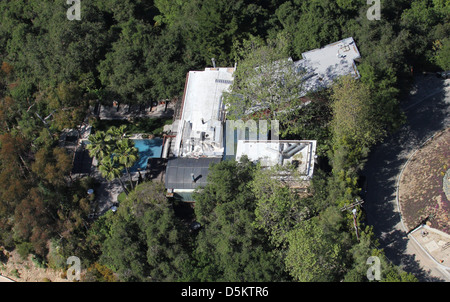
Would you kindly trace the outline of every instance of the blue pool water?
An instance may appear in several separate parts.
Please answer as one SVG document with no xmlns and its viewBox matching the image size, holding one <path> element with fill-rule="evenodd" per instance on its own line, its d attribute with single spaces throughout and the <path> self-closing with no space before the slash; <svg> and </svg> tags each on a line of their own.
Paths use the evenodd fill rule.
<svg viewBox="0 0 450 302">
<path fill-rule="evenodd" d="M 147 167 L 147 162 L 149 158 L 160 158 L 162 151 L 163 139 L 159 138 L 152 139 L 143 139 L 133 140 L 134 143 L 139 152 L 139 160 L 135 163 L 133 167 L 130 168 L 130 172 L 137 172 L 137 169 L 145 170 Z"/>
</svg>

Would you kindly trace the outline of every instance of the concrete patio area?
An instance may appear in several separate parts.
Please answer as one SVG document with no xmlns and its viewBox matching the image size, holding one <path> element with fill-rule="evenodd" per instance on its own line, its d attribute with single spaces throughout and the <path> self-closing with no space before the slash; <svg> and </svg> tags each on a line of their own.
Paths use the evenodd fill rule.
<svg viewBox="0 0 450 302">
<path fill-rule="evenodd" d="M 411 233 L 412 237 L 423 247 L 427 254 L 435 260 L 441 267 L 445 269 L 450 270 L 450 235 L 435 229 L 431 228 L 425 224 Z"/>
</svg>

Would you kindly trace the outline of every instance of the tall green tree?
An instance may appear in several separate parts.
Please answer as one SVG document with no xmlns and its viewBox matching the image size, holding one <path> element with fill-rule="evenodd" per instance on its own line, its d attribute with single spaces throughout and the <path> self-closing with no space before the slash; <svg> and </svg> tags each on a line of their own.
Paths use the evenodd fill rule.
<svg viewBox="0 0 450 302">
<path fill-rule="evenodd" d="M 154 37 L 153 29 L 147 26 L 140 20 L 131 19 L 126 22 L 120 24 L 121 31 L 119 40 L 113 43 L 112 50 L 106 54 L 105 60 L 101 61 L 98 66 L 99 76 L 103 86 L 119 98 L 116 100 L 137 103 L 144 103 L 150 100 L 149 90 L 152 84 L 150 79 L 147 75 L 148 69 L 144 63 L 148 54 L 148 50 Z"/>
<path fill-rule="evenodd" d="M 308 1 L 293 0 L 291 1 L 285 1 L 276 9 L 275 13 L 282 26 L 283 32 L 287 33 L 291 40 L 289 49 L 295 59 L 301 58 L 301 53 L 312 49 L 319 48 L 327 44 L 340 40 L 347 20 L 354 18 L 355 12 L 362 6 L 361 2 L 353 1 L 312 0 Z"/>
<path fill-rule="evenodd" d="M 435 51 L 434 60 L 439 67 L 443 70 L 446 71 L 450 69 L 450 38 L 448 38 L 441 40 L 437 40 L 434 44 Z"/>
<path fill-rule="evenodd" d="M 41 179 L 44 180 L 50 184 L 56 186 L 62 186 L 66 183 L 65 178 L 69 173 L 72 167 L 72 160 L 71 158 L 65 149 L 57 147 L 52 149 L 44 147 L 36 152 L 35 156 L 35 160 L 31 166 L 32 171 Z"/>
<path fill-rule="evenodd" d="M 266 237 L 253 226 L 256 197 L 249 188 L 249 183 L 252 179 L 255 168 L 252 163 L 247 160 L 241 162 L 225 161 L 213 166 L 208 176 L 208 184 L 194 197 L 196 201 L 195 213 L 197 220 L 202 224 L 202 228 L 197 236 L 197 242 L 194 255 L 196 261 L 194 279 L 200 281 L 267 281 L 282 280 L 286 277 L 283 273 L 284 269 L 280 259 L 274 256 L 271 246 Z"/>
<path fill-rule="evenodd" d="M 345 170 L 362 169 L 362 160 L 366 157 L 370 147 L 381 139 L 385 134 L 385 130 L 381 124 L 373 116 L 374 112 L 373 103 L 371 100 L 371 92 L 368 86 L 364 83 L 347 76 L 340 79 L 333 87 L 331 108 L 333 113 L 330 130 L 332 134 L 334 154 L 332 158 L 334 171 Z"/>
<path fill-rule="evenodd" d="M 89 144 L 87 144 L 86 149 L 90 151 L 89 152 L 92 157 L 96 158 L 99 163 L 103 160 L 102 159 L 110 155 L 111 149 L 111 145 L 107 140 L 107 134 L 103 131 L 96 131 L 95 133 L 90 135 L 89 138 Z"/>
<path fill-rule="evenodd" d="M 333 134 L 337 141 L 341 138 L 346 137 L 361 145 L 370 146 L 379 140 L 384 134 L 383 129 L 371 120 L 372 113 L 373 111 L 370 98 L 371 92 L 367 86 L 360 82 L 350 77 L 344 77 L 339 80 L 337 84 L 333 86 L 333 91 L 332 96 L 333 102 L 331 106 L 333 111 L 332 130 Z"/>
<path fill-rule="evenodd" d="M 128 194 L 129 191 L 127 189 L 121 178 L 122 174 L 122 171 L 123 167 L 117 164 L 117 163 L 113 158 L 109 156 L 102 159 L 98 168 L 103 177 L 107 178 L 106 179 L 111 181 L 115 179 L 118 179 L 124 191 Z"/>
<path fill-rule="evenodd" d="M 283 183 L 275 176 L 280 173 L 280 168 L 276 167 L 268 170 L 259 170 L 255 172 L 254 178 L 250 184 L 252 191 L 257 198 L 255 212 L 255 225 L 266 232 L 270 239 L 276 246 L 280 246 L 285 242 L 287 233 L 303 220 L 308 219 L 311 211 L 304 200 L 287 185 Z M 293 171 L 287 170 L 288 173 Z"/>
<path fill-rule="evenodd" d="M 109 231 L 102 246 L 102 254 L 100 261 L 117 273 L 121 281 L 179 281 L 184 274 L 185 264 L 189 259 L 187 238 L 189 238 L 185 228 L 175 215 L 171 205 L 165 196 L 163 184 L 155 182 L 147 182 L 140 185 L 123 201 L 115 214 L 109 217 L 111 224 Z"/>
<path fill-rule="evenodd" d="M 99 260 L 104 264 L 118 274 L 120 279 L 127 282 L 148 281 L 148 265 L 146 262 L 146 249 L 145 242 L 140 233 L 141 231 L 135 219 L 118 219 L 111 225 L 109 235 L 104 242 L 102 246 L 102 254 Z"/>
<path fill-rule="evenodd" d="M 130 171 L 129 170 L 135 163 L 139 159 L 139 154 L 138 150 L 134 145 L 132 141 L 128 139 L 122 139 L 117 141 L 115 150 L 113 151 L 115 160 L 125 167 L 126 172 L 129 177 L 130 183 L 131 188 L 134 189 L 134 187 Z"/>
<path fill-rule="evenodd" d="M 301 97 L 305 95 L 303 83 L 304 72 L 298 70 L 289 56 L 287 38 L 283 35 L 279 35 L 276 39 L 266 42 L 256 37 L 252 37 L 248 40 L 243 41 L 242 45 L 236 46 L 238 50 L 238 66 L 235 72 L 231 92 L 224 94 L 224 101 L 228 107 L 228 119 L 245 119 L 250 118 L 259 119 L 263 118 L 280 121 L 280 125 L 285 125 L 284 134 L 296 131 L 297 124 L 291 122 L 299 113 L 303 104 Z"/>
<path fill-rule="evenodd" d="M 302 282 L 324 282 L 337 281 L 337 276 L 342 264 L 342 247 L 337 243 L 330 242 L 323 230 L 315 220 L 310 220 L 301 224 L 298 228 L 291 230 L 287 236 L 288 244 L 285 261 L 287 270 L 295 280 Z"/>
</svg>

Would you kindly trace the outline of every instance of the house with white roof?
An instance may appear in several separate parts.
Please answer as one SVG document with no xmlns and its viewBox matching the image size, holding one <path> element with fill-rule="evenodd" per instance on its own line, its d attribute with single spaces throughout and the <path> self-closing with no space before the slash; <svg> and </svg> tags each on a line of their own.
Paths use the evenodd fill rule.
<svg viewBox="0 0 450 302">
<path fill-rule="evenodd" d="M 361 78 L 355 63 L 360 59 L 360 54 L 355 42 L 352 37 L 350 37 L 327 45 L 323 47 L 302 53 L 302 59 L 294 62 L 295 65 L 299 72 L 303 72 L 306 76 L 303 85 L 303 90 L 305 95 L 308 92 L 330 87 L 339 76 L 350 75 L 356 79 Z"/>
<path fill-rule="evenodd" d="M 292 189 L 306 189 L 309 185 L 309 183 L 313 176 L 316 154 L 317 141 L 313 140 L 266 140 L 239 140 L 237 145 L 236 160 L 239 161 L 243 156 L 247 156 L 249 160 L 255 163 L 259 163 L 262 169 L 277 167 L 289 167 L 289 169 L 282 169 L 272 176 L 288 186 Z"/>
<path fill-rule="evenodd" d="M 233 80 L 233 73 L 236 68 L 206 68 L 202 71 L 190 71 L 187 76 L 185 90 L 182 102 L 182 112 L 180 120 L 176 124 L 176 135 L 173 153 L 177 157 L 222 157 L 224 151 L 223 140 L 223 123 L 225 119 L 225 107 L 222 97 L 223 92 L 229 90 Z"/>
<path fill-rule="evenodd" d="M 172 152 L 175 156 L 168 160 L 166 171 L 165 184 L 169 195 L 187 202 L 193 202 L 192 194 L 197 187 L 205 185 L 210 164 L 217 163 L 222 160 L 224 153 L 224 123 L 226 116 L 225 107 L 222 96 L 224 92 L 229 90 L 233 80 L 233 73 L 236 68 L 226 67 L 214 67 L 199 71 L 191 71 L 187 74 L 184 94 L 182 99 L 180 119 L 175 121 L 173 125 L 173 130 L 176 134 Z"/>
<path fill-rule="evenodd" d="M 187 75 L 184 93 L 182 100 L 180 118 L 173 123 L 173 131 L 176 135 L 172 152 L 175 157 L 169 158 L 166 171 L 166 186 L 169 196 L 177 197 L 185 201 L 192 201 L 192 194 L 196 188 L 206 184 L 209 165 L 217 163 L 224 159 L 229 141 L 229 132 L 236 129 L 227 129 L 223 126 L 226 119 L 226 109 L 223 99 L 223 92 L 230 92 L 233 81 L 233 74 L 236 67 L 215 67 L 197 71 L 190 71 Z M 315 155 L 317 142 L 313 140 L 269 140 L 267 135 L 254 139 L 242 129 L 238 129 L 239 133 L 234 141 L 237 146 L 232 155 L 236 161 L 246 155 L 253 162 L 259 162 L 264 169 L 276 166 L 289 166 L 295 168 L 295 179 L 291 173 L 281 173 L 273 176 L 293 188 L 303 189 L 309 184 L 314 172 Z M 302 74 L 302 82 L 303 96 L 312 91 L 330 87 L 339 76 L 350 75 L 358 79 L 360 76 L 355 63 L 360 57 L 359 51 L 352 37 L 303 53 L 301 60 L 292 62 L 297 71 Z M 262 105 L 254 110 L 264 109 Z"/>
<path fill-rule="evenodd" d="M 349 37 L 322 47 L 302 53 L 302 59 L 295 61 L 290 58 L 283 64 L 286 69 L 288 64 L 293 67 L 300 77 L 301 86 L 299 90 L 294 97 L 301 98 L 305 96 L 310 92 L 318 91 L 322 89 L 331 87 L 335 80 L 344 75 L 349 75 L 356 79 L 360 79 L 360 75 L 357 69 L 356 64 L 361 57 L 359 51 L 353 38 Z M 263 101 L 244 111 L 247 115 L 258 111 L 267 109 L 269 105 Z M 273 77 L 278 77 L 282 76 L 279 72 Z M 303 102 L 301 106 L 306 106 L 309 102 Z"/>
</svg>

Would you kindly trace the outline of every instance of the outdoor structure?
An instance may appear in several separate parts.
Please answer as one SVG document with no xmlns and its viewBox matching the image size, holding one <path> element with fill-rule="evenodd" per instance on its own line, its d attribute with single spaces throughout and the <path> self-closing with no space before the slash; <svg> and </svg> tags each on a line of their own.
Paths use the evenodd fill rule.
<svg viewBox="0 0 450 302">
<path fill-rule="evenodd" d="M 302 53 L 302 59 L 294 62 L 291 57 L 287 60 L 292 63 L 296 72 L 303 77 L 300 79 L 301 85 L 301 90 L 298 95 L 301 99 L 309 93 L 331 87 L 334 81 L 341 76 L 349 75 L 357 79 L 361 78 L 357 69 L 356 62 L 361 58 L 359 51 L 353 38 L 349 37 L 327 45 L 321 48 L 315 49 Z M 251 114 L 258 111 L 267 109 L 268 105 L 264 103 L 260 103 L 254 105 L 245 111 L 246 114 Z M 310 101 L 306 101 L 301 106 L 307 105 Z"/>
<path fill-rule="evenodd" d="M 65 148 L 70 156 L 72 157 L 72 163 L 73 165 L 71 173 L 71 177 L 83 176 L 91 173 L 91 167 L 93 160 L 90 156 L 88 150 L 85 149 L 86 143 L 91 132 L 92 127 L 85 122 L 76 129 L 63 129 L 61 135 L 59 139 L 59 147 Z"/>
<path fill-rule="evenodd" d="M 234 68 L 222 67 L 217 68 L 206 68 L 202 71 L 190 71 L 187 75 L 184 93 L 182 100 L 180 118 L 174 121 L 171 132 L 176 135 L 171 140 L 171 153 L 174 157 L 168 159 L 165 177 L 165 185 L 169 196 L 188 202 L 193 202 L 192 194 L 197 187 L 206 185 L 209 164 L 221 162 L 224 152 L 224 141 L 223 125 L 225 118 L 225 106 L 222 100 L 222 93 L 228 90 L 232 83 Z"/>
<path fill-rule="evenodd" d="M 278 140 L 274 141 L 268 140 L 239 140 L 237 145 L 236 160 L 240 160 L 245 155 L 251 161 L 255 163 L 259 162 L 262 168 L 269 168 L 278 165 L 281 167 L 291 166 L 294 170 L 295 175 L 284 170 L 280 171 L 275 177 L 293 189 L 304 189 L 308 186 L 313 174 L 316 155 L 316 148 L 317 142 L 314 140 Z"/>
<path fill-rule="evenodd" d="M 236 131 L 225 128 L 226 110 L 222 97 L 225 91 L 229 91 L 233 81 L 234 68 L 223 67 L 219 68 L 214 67 L 199 71 L 190 71 L 187 75 L 183 98 L 177 115 L 172 127 L 173 138 L 171 138 L 170 147 L 173 157 L 168 160 L 165 178 L 165 183 L 168 195 L 187 201 L 192 201 L 192 193 L 198 187 L 206 184 L 209 164 L 219 162 L 224 159 L 238 160 L 245 155 L 253 162 L 259 162 L 263 167 L 284 166 L 292 165 L 295 169 L 294 173 L 281 172 L 274 176 L 292 188 L 302 190 L 307 188 L 313 175 L 316 149 L 316 140 L 268 140 L 268 134 L 257 137 L 246 137 L 245 130 L 239 130 L 239 134 L 230 141 L 230 137 L 223 132 Z M 330 87 L 335 79 L 344 75 L 350 75 L 356 78 L 361 77 L 354 62 L 361 58 L 354 39 L 350 37 L 311 51 L 302 54 L 302 59 L 294 62 L 290 59 L 296 71 L 302 74 L 302 95 L 324 88 Z M 259 105 L 251 111 L 265 109 L 263 105 Z M 227 147 L 229 143 L 234 144 L 232 148 Z"/>
<path fill-rule="evenodd" d="M 209 170 L 210 164 L 218 163 L 223 159 L 216 157 L 192 158 L 184 157 L 170 158 L 167 163 L 165 185 L 168 190 L 166 195 L 172 197 L 188 202 L 193 202 L 192 194 L 197 187 L 206 185 L 208 172 Z"/>
<path fill-rule="evenodd" d="M 223 124 L 225 117 L 224 104 L 222 100 L 222 93 L 228 89 L 232 85 L 234 68 L 205 68 L 205 71 L 190 71 L 187 76 L 184 94 L 182 101 L 182 111 L 180 120 L 174 123 L 176 135 L 173 152 L 174 156 L 179 157 L 199 157 L 203 156 L 212 157 L 222 157 L 224 151 L 223 142 Z"/>
<path fill-rule="evenodd" d="M 305 73 L 305 79 L 303 83 L 304 95 L 308 92 L 330 87 L 339 76 L 350 75 L 356 79 L 361 78 L 354 61 L 360 60 L 360 53 L 352 36 L 317 49 L 302 53 L 302 59 L 294 62 L 294 64 L 299 72 Z"/>
</svg>

